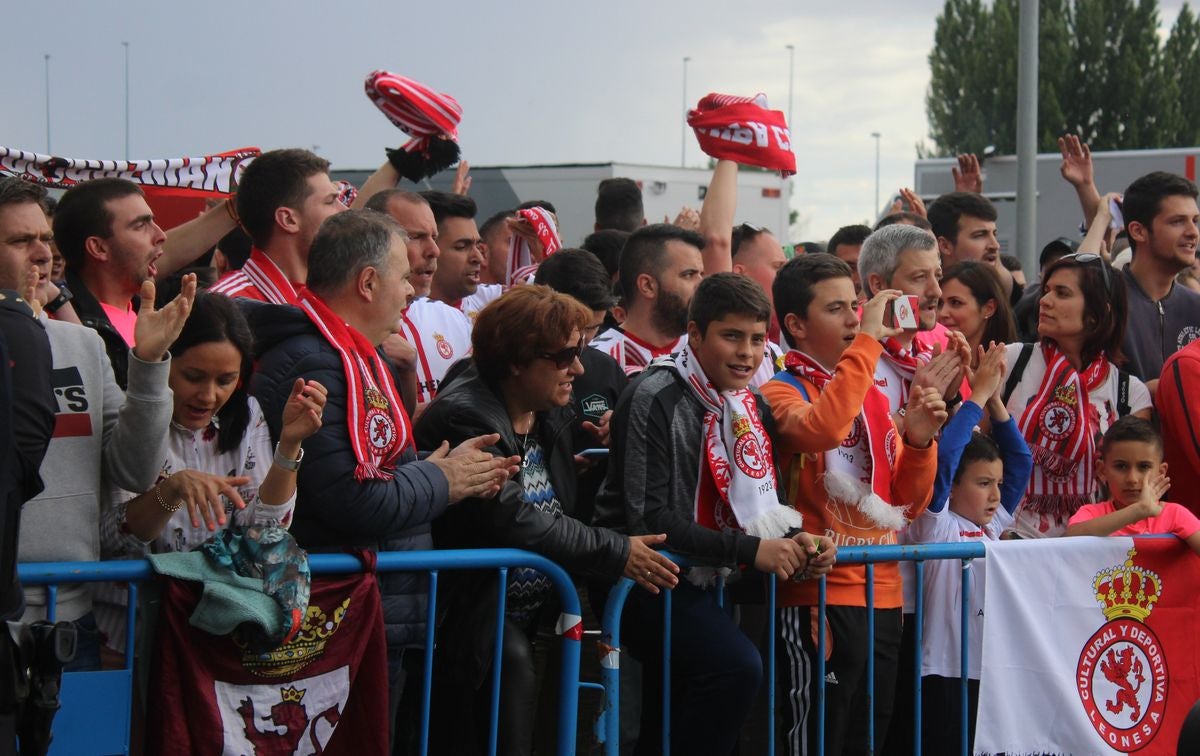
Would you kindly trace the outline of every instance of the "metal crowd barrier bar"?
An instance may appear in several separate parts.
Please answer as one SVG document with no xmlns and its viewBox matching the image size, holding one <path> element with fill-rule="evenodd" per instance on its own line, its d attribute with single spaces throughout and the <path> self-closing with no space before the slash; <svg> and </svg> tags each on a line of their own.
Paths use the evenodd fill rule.
<svg viewBox="0 0 1200 756">
<path fill-rule="evenodd" d="M 838 547 L 838 564 L 865 564 L 868 648 L 875 646 L 874 599 L 874 564 L 882 562 L 914 561 L 918 583 L 923 583 L 923 562 L 931 560 L 957 559 L 962 561 L 962 604 L 960 618 L 961 752 L 969 755 L 968 699 L 969 651 L 969 564 L 974 559 L 985 558 L 986 552 L 983 543 L 938 544 Z M 616 756 L 620 752 L 619 689 L 620 622 L 626 598 L 635 585 L 631 579 L 623 578 L 610 591 L 602 620 L 602 641 L 611 648 L 601 661 L 601 680 L 604 690 L 604 701 L 597 727 L 597 738 L 603 743 L 605 756 Z M 776 579 L 771 575 L 768 581 L 768 637 L 766 666 L 768 713 L 767 753 L 775 754 L 775 665 Z M 924 614 L 923 590 L 916 591 L 913 753 L 922 753 L 921 710 L 922 623 Z M 671 591 L 664 591 L 663 685 L 663 711 L 662 754 L 670 754 L 670 663 Z M 817 639 L 817 674 L 818 684 L 816 705 L 818 753 L 825 753 L 825 632 L 819 632 Z M 867 685 L 869 705 L 867 738 L 870 752 L 876 752 L 874 724 L 874 654 L 867 653 Z M 827 602 L 825 578 L 821 578 L 818 590 L 818 627 L 823 628 L 826 622 Z M 663 552 L 683 568 L 690 565 L 686 559 Z M 641 737 L 654 737 L 648 733 L 640 733 Z"/>
<path fill-rule="evenodd" d="M 556 752 L 561 756 L 574 755 L 578 709 L 580 645 L 582 635 L 581 606 L 572 580 L 558 564 L 531 552 L 513 549 L 482 549 L 397 552 L 379 553 L 376 572 L 402 571 L 430 573 L 420 744 L 422 754 L 428 753 L 429 725 L 438 577 L 440 571 L 471 569 L 497 569 L 500 576 L 489 738 L 489 755 L 496 752 L 507 570 L 514 567 L 533 568 L 548 576 L 554 585 L 561 611 L 556 630 L 563 639 Z M 117 702 L 124 715 L 115 723 L 121 732 L 104 735 L 105 730 L 114 730 L 109 708 L 98 712 L 95 699 L 90 697 L 86 705 L 64 706 L 55 719 L 55 741 L 50 752 L 75 753 L 83 752 L 71 742 L 85 743 L 89 751 L 128 753 L 136 602 L 136 583 L 149 579 L 155 574 L 146 560 L 79 563 L 26 563 L 19 565 L 19 577 L 24 586 L 48 585 L 48 607 L 52 618 L 58 583 L 101 582 L 128 582 L 130 589 L 128 617 L 130 631 L 126 635 L 126 668 L 115 672 L 64 673 L 64 693 L 71 683 L 71 678 L 86 677 L 90 694 L 107 687 L 112 704 L 114 687 L 125 693 Z M 362 562 L 349 554 L 312 554 L 308 563 L 314 575 L 362 572 Z M 81 737 L 77 742 L 68 736 L 73 732 Z M 101 744 L 118 742 L 116 747 Z"/>
</svg>

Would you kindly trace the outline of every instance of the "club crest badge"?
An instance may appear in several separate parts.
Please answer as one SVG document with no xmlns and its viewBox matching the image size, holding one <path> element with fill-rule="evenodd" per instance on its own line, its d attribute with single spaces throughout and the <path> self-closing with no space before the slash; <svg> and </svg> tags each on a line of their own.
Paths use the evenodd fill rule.
<svg viewBox="0 0 1200 756">
<path fill-rule="evenodd" d="M 439 355 L 446 360 L 450 360 L 454 355 L 454 351 L 452 345 L 445 338 L 442 334 L 435 332 L 433 335 L 435 340 L 436 348 Z"/>
<path fill-rule="evenodd" d="M 751 426 L 750 420 L 745 416 L 735 412 L 732 425 L 736 440 L 734 445 L 733 458 L 739 469 L 749 477 L 760 479 L 767 475 L 767 467 L 763 450 L 760 446 Z"/>
<path fill-rule="evenodd" d="M 1100 570 L 1092 581 L 1096 597 L 1108 621 L 1093 634 L 1080 653 L 1075 679 L 1079 696 L 1091 724 L 1108 745 L 1123 752 L 1138 751 L 1151 743 L 1161 727 L 1166 707 L 1169 677 L 1163 646 L 1153 631 L 1145 622 L 1161 595 L 1163 586 L 1157 573 L 1134 565 L 1136 549 L 1131 548 L 1124 563 Z"/>
<path fill-rule="evenodd" d="M 397 435 L 395 424 L 391 416 L 389 404 L 387 400 L 380 391 L 372 387 L 364 392 L 367 408 L 365 423 L 368 441 L 375 452 L 382 455 L 387 453 L 395 443 Z"/>
</svg>

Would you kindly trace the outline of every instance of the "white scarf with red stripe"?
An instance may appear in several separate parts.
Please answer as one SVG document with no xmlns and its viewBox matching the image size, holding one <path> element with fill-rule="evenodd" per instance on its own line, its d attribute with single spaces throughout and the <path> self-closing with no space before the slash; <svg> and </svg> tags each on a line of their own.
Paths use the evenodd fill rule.
<svg viewBox="0 0 1200 756">
<path fill-rule="evenodd" d="M 1041 347 L 1047 368 L 1038 390 L 1030 399 L 1019 421 L 1018 427 L 1029 445 L 1035 464 L 1022 508 L 1029 511 L 1053 516 L 1064 521 L 1083 504 L 1091 501 L 1094 488 L 1095 429 L 1099 427 L 1098 413 L 1089 400 L 1089 394 L 1107 380 L 1110 366 L 1105 354 L 1101 353 L 1081 373 L 1074 370 L 1066 356 L 1053 345 L 1043 341 Z"/>
<path fill-rule="evenodd" d="M 505 286 L 513 286 L 529 282 L 535 274 L 540 261 L 533 261 L 529 243 L 518 234 L 514 233 L 510 244 L 508 268 Z M 517 215 L 530 223 L 543 247 L 542 259 L 559 250 L 562 245 L 552 213 L 540 206 L 517 211 Z"/>
<path fill-rule="evenodd" d="M 838 447 L 825 452 L 824 488 L 831 499 L 856 507 L 868 519 L 881 528 L 898 531 L 906 525 L 905 508 L 891 505 L 891 461 L 894 457 L 895 427 L 891 419 L 888 398 L 872 384 L 864 398 L 862 410 L 855 419 L 850 432 Z M 823 366 L 810 356 L 797 350 L 790 350 L 785 357 L 785 369 L 793 375 L 808 380 L 821 392 L 833 377 Z"/>
<path fill-rule="evenodd" d="M 300 305 L 299 297 L 295 288 L 274 262 L 255 246 L 250 257 L 241 269 L 268 301 L 273 304 Z M 260 264 L 260 258 L 267 264 Z"/>
<path fill-rule="evenodd" d="M 658 363 L 674 369 L 682 378 L 705 409 L 703 421 L 704 443 L 693 515 L 697 523 L 718 531 L 740 530 L 760 538 L 777 538 L 802 527 L 802 518 L 799 512 L 780 503 L 770 440 L 761 422 L 753 393 L 747 389 L 732 391 L 718 391 L 709 380 L 689 346 L 685 346 L 676 356 L 662 358 Z"/>
<path fill-rule="evenodd" d="M 357 464 L 355 471 L 355 480 L 390 480 L 393 476 L 391 471 L 401 453 L 412 441 L 410 423 L 388 368 L 377 351 L 360 332 L 347 324 L 316 295 L 306 290 L 300 295 L 300 306 L 323 336 L 340 355 L 346 381 L 346 421 Z"/>
<path fill-rule="evenodd" d="M 902 378 L 901 390 L 899 395 L 900 401 L 900 407 L 906 405 L 917 368 L 930 361 L 932 355 L 930 350 L 926 349 L 919 339 L 915 335 L 910 346 L 906 348 L 893 336 L 880 341 L 883 347 L 882 357 Z"/>
</svg>

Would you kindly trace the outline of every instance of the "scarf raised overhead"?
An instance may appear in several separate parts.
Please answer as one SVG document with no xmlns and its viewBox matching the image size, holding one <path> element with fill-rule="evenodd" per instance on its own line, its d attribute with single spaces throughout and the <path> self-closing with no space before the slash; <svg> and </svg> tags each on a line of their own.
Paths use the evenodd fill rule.
<svg viewBox="0 0 1200 756">
<path fill-rule="evenodd" d="M 711 93 L 699 101 L 695 109 L 689 111 L 686 122 L 693 128 L 702 150 L 712 158 L 733 160 L 738 163 L 777 170 L 784 179 L 796 173 L 796 162 L 790 139 L 790 132 L 783 112 L 768 109 L 766 96 L 760 93 L 754 97 L 742 97 Z"/>
<path fill-rule="evenodd" d="M 306 289 L 300 296 L 300 306 L 324 337 L 340 355 L 343 365 L 347 391 L 346 420 L 351 442 L 357 461 L 355 476 L 357 480 L 388 480 L 393 477 L 391 471 L 404 448 L 412 443 L 411 426 L 388 368 L 376 350 L 361 333 L 347 324 L 316 295 Z"/>
<path fill-rule="evenodd" d="M 514 233 L 510 245 L 506 286 L 518 285 L 528 282 L 535 273 L 540 262 L 533 260 L 529 243 L 518 234 Z M 527 220 L 534 230 L 543 248 L 543 255 L 542 259 L 559 250 L 562 246 L 553 215 L 545 208 L 534 207 L 517 211 L 518 217 Z"/>
<path fill-rule="evenodd" d="M 780 538 L 803 525 L 799 512 L 780 503 L 770 440 L 761 422 L 753 393 L 746 389 L 719 392 L 708 379 L 688 345 L 676 355 L 655 362 L 675 369 L 704 407 L 704 443 L 693 515 L 696 522 L 711 529 L 720 531 L 739 530 L 761 538 Z"/>
<path fill-rule="evenodd" d="M 1110 365 L 1103 352 L 1080 372 L 1076 372 L 1066 357 L 1056 347 L 1044 342 L 1041 347 L 1047 367 L 1041 383 L 1022 414 L 1018 426 L 1029 445 L 1035 465 L 1022 507 L 1029 511 L 1064 519 L 1092 499 L 1095 453 L 1095 434 L 1099 424 L 1098 414 L 1089 400 L 1089 394 L 1107 381 Z"/>
<path fill-rule="evenodd" d="M 891 530 L 899 530 L 906 525 L 905 508 L 889 504 L 891 484 L 891 467 L 896 441 L 895 427 L 891 419 L 888 398 L 872 384 L 864 398 L 862 410 L 855 420 L 848 435 L 838 447 L 824 452 L 825 470 L 823 484 L 833 504 L 856 508 L 875 525 Z M 792 375 L 807 380 L 821 392 L 833 377 L 819 362 L 803 352 L 791 350 L 784 357 L 784 369 Z"/>
<path fill-rule="evenodd" d="M 419 181 L 455 164 L 458 160 L 457 129 L 462 117 L 462 108 L 453 97 L 435 91 L 409 78 L 378 69 L 370 74 L 365 81 L 365 93 L 393 124 L 413 138 L 398 149 L 388 151 L 389 162 L 405 177 L 413 181 Z"/>
</svg>

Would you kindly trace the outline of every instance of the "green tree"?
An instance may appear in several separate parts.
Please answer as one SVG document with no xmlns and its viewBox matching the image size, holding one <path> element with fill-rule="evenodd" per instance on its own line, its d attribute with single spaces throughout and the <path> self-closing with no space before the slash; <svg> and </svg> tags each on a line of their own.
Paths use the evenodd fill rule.
<svg viewBox="0 0 1200 756">
<path fill-rule="evenodd" d="M 1038 149 L 1054 151 L 1057 137 L 1065 131 L 1076 132 L 1096 150 L 1194 145 L 1200 137 L 1200 21 L 1185 3 L 1164 47 L 1159 44 L 1158 0 L 1042 0 L 1040 4 Z M 994 0 L 990 6 L 979 0 L 947 0 L 936 26 L 934 47 L 930 54 L 931 82 L 926 101 L 932 149 L 922 150 L 924 154 L 952 154 L 965 151 L 978 152 L 990 144 L 1002 153 L 1015 153 L 1016 131 L 1019 0 Z"/>
</svg>

